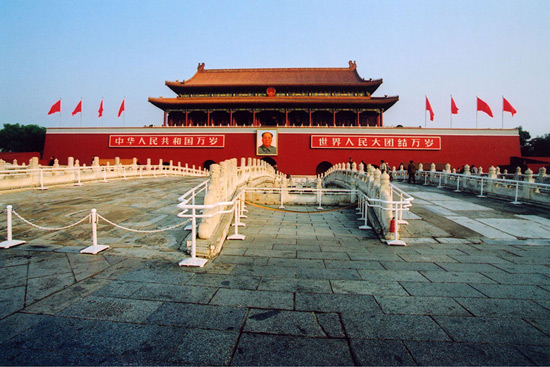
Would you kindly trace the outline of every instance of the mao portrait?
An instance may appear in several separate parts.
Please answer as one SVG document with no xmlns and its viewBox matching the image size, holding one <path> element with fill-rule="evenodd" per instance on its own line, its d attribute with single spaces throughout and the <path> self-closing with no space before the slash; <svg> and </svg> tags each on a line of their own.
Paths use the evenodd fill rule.
<svg viewBox="0 0 550 367">
<path fill-rule="evenodd" d="M 255 153 L 260 156 L 267 156 L 271 155 L 273 156 L 278 154 L 278 133 L 276 129 L 258 129 L 257 132 L 256 144 L 257 148 Z"/>
</svg>

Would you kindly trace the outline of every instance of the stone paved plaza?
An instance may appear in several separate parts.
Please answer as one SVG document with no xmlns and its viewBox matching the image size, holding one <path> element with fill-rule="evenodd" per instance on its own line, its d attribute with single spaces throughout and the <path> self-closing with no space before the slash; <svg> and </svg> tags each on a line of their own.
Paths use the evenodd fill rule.
<svg viewBox="0 0 550 367">
<path fill-rule="evenodd" d="M 46 232 L 30 228 L 16 219 L 13 238 L 28 240 L 27 244 L 0 251 L 0 365 L 544 365 L 550 365 L 550 210 L 415 185 L 399 184 L 416 199 L 403 234 L 407 247 L 387 247 L 370 231 L 360 230 L 355 209 L 311 214 L 267 210 L 249 206 L 245 226 L 238 231 L 247 236 L 244 241 L 227 241 L 220 255 L 203 268 L 179 268 L 176 263 L 186 256 L 178 250 L 185 230 L 146 235 L 122 231 L 101 223 L 98 242 L 112 247 L 97 255 L 82 255 L 78 251 L 92 243 L 89 223 L 64 232 Z M 164 178 L 155 180 L 129 181 L 3 194 L 0 199 L 2 205 L 11 204 L 24 217 L 43 226 L 67 225 L 94 207 L 107 218 L 128 227 L 162 228 L 177 224 L 177 197 L 201 179 Z M 300 212 L 312 208 L 286 207 Z"/>
</svg>

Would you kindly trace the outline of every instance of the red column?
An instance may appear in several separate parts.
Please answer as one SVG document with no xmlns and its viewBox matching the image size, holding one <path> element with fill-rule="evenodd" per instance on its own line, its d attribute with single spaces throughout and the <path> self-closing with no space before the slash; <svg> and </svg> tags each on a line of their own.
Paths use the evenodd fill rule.
<svg viewBox="0 0 550 367">
<path fill-rule="evenodd" d="M 285 126 L 289 126 L 288 111 L 288 109 L 285 109 Z"/>
<path fill-rule="evenodd" d="M 210 126 L 210 110 L 207 110 L 207 124 L 205 125 Z"/>
<path fill-rule="evenodd" d="M 185 126 L 189 126 L 188 111 L 187 109 L 185 112 Z"/>
<path fill-rule="evenodd" d="M 164 111 L 164 117 L 163 126 L 165 126 L 166 128 L 167 124 L 167 113 L 168 112 Z"/>
<path fill-rule="evenodd" d="M 357 110 L 357 115 L 356 126 L 360 126 L 360 110 Z"/>
<path fill-rule="evenodd" d="M 230 115 L 229 126 L 234 126 L 232 114 L 233 114 L 232 110 L 230 110 Z"/>
<path fill-rule="evenodd" d="M 333 110 L 333 126 L 336 126 L 336 110 Z"/>
<path fill-rule="evenodd" d="M 380 115 L 380 127 L 383 127 L 383 111 L 381 108 L 380 113 L 379 117 Z"/>
<path fill-rule="evenodd" d="M 312 124 L 312 112 L 310 108 L 309 113 L 309 125 L 311 128 Z"/>
<path fill-rule="evenodd" d="M 379 114 L 377 116 L 376 126 L 379 127 L 380 127 L 380 120 L 381 122 L 380 118 L 381 114 L 379 111 Z"/>
<path fill-rule="evenodd" d="M 256 123 L 256 115 L 255 110 L 251 111 L 253 112 L 253 117 L 252 126 L 257 126 Z"/>
</svg>

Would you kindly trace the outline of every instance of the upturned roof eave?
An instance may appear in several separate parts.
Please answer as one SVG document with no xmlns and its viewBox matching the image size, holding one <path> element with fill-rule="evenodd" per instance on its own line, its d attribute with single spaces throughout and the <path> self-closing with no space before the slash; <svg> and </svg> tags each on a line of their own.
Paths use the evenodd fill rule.
<svg viewBox="0 0 550 367">
<path fill-rule="evenodd" d="M 305 96 L 303 97 L 200 97 L 196 98 L 192 97 L 186 98 L 155 98 L 149 97 L 149 102 L 161 109 L 167 109 L 175 107 L 196 106 L 222 105 L 226 106 L 237 105 L 281 105 L 285 104 L 292 105 L 325 105 L 330 106 L 347 105 L 379 107 L 385 105 L 386 110 L 399 100 L 399 96 L 375 97 L 313 97 Z"/>
<path fill-rule="evenodd" d="M 378 79 L 374 80 L 367 80 L 362 82 L 350 83 L 291 83 L 277 82 L 271 83 L 267 82 L 249 83 L 228 83 L 196 84 L 183 81 L 165 81 L 165 85 L 176 93 L 184 90 L 199 89 L 210 89 L 233 88 L 253 88 L 262 87 L 266 88 L 271 87 L 277 88 L 278 87 L 288 87 L 292 88 L 299 87 L 313 87 L 320 88 L 318 87 L 341 88 L 351 87 L 358 88 L 373 88 L 377 89 L 383 82 L 383 79 Z"/>
</svg>

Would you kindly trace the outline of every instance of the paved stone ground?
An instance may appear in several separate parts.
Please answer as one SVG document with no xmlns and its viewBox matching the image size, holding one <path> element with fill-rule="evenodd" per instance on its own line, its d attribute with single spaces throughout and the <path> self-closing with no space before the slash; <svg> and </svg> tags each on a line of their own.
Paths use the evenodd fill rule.
<svg viewBox="0 0 550 367">
<path fill-rule="evenodd" d="M 550 302 L 549 241 L 545 231 L 550 230 L 548 209 L 520 206 L 426 187 L 400 184 L 417 198 L 404 235 L 408 247 L 387 247 L 370 232 L 357 229 L 359 223 L 354 210 L 312 214 L 277 212 L 248 206 L 244 241 L 228 241 L 219 257 L 202 268 L 178 268 L 180 233 L 143 236 L 105 227 L 99 233 L 99 243 L 113 246 L 99 255 L 82 255 L 77 252 L 90 243 L 89 225 L 68 234 L 43 235 L 20 224 L 13 230 L 16 239 L 34 239 L 27 244 L 0 252 L 0 365 L 461 365 L 550 365 Z M 19 213 L 54 225 L 57 213 L 89 211 L 90 204 L 98 205 L 98 211 L 117 223 L 164 227 L 176 223 L 174 205 L 178 196 L 198 180 L 167 179 L 89 185 L 82 187 L 1 195 L 2 203 L 14 203 Z M 34 215 L 30 209 L 35 204 L 39 209 Z"/>
</svg>

